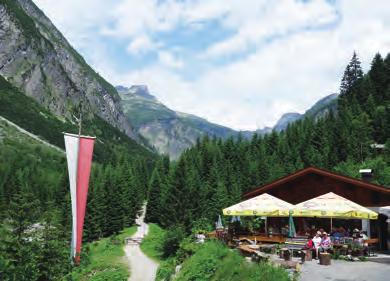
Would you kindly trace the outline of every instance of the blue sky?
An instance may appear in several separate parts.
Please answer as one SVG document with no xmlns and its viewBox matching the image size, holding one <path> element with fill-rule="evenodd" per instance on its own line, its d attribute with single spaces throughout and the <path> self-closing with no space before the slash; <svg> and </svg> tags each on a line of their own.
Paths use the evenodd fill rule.
<svg viewBox="0 0 390 281">
<path fill-rule="evenodd" d="M 358 52 L 366 70 L 375 52 L 385 53 L 390 50 L 390 21 L 390 5 L 385 1 L 328 1 L 324 0 L 304 1 L 285 0 L 277 1 L 247 0 L 210 0 L 206 1 L 184 0 L 179 1 L 169 0 L 34 0 L 73 45 L 98 72 L 114 85 L 146 84 L 152 93 L 168 106 L 179 111 L 196 114 L 211 121 L 237 129 L 254 129 L 273 124 L 283 113 L 292 111 L 303 112 L 319 98 L 337 91 L 343 70 L 354 50 Z"/>
</svg>

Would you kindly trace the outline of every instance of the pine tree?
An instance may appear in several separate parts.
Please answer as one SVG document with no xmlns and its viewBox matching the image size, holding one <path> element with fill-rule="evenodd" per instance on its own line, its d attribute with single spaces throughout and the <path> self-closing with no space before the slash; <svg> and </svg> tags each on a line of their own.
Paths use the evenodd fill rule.
<svg viewBox="0 0 390 281">
<path fill-rule="evenodd" d="M 160 178 L 158 169 L 154 169 L 150 182 L 149 193 L 147 211 L 146 213 L 145 220 L 147 222 L 159 223 L 159 218 L 161 210 L 160 206 L 161 188 L 162 183 Z"/>
<path fill-rule="evenodd" d="M 37 280 L 39 274 L 37 269 L 38 265 L 38 259 L 39 245 L 33 224 L 36 222 L 39 202 L 24 188 L 22 188 L 20 183 L 15 187 L 17 191 L 14 195 L 9 205 L 7 216 L 7 224 L 5 228 L 5 235 L 1 240 L 2 247 L 0 247 L 3 251 L 0 255 L 5 258 L 8 265 L 5 274 L 9 280 L 19 280 L 24 281 Z"/>
<path fill-rule="evenodd" d="M 374 58 L 371 64 L 371 68 L 367 75 L 372 79 L 375 90 L 374 97 L 376 104 L 382 104 L 384 101 L 385 97 L 385 93 L 387 89 L 388 85 L 388 79 L 386 71 L 386 67 L 384 62 L 383 59 L 379 53 L 377 53 Z"/>
<path fill-rule="evenodd" d="M 360 82 L 363 77 L 363 72 L 361 67 L 361 63 L 357 56 L 356 52 L 354 52 L 350 62 L 349 63 L 346 68 L 342 79 L 340 89 L 339 106 L 342 108 L 346 107 L 351 98 L 358 95 L 357 91 L 358 87 L 358 83 Z"/>
<path fill-rule="evenodd" d="M 39 274 L 38 281 L 54 280 L 59 280 L 70 270 L 69 255 L 69 246 L 66 240 L 62 239 L 63 226 L 56 223 L 53 219 L 53 210 L 44 214 L 43 227 L 39 234 L 40 240 L 40 246 L 37 261 L 38 266 L 37 267 Z"/>
</svg>

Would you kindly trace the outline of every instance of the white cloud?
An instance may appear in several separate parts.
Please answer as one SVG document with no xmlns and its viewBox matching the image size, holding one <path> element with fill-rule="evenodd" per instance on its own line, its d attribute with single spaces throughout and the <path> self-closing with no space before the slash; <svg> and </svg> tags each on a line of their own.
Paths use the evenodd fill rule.
<svg viewBox="0 0 390 281">
<path fill-rule="evenodd" d="M 162 65 L 165 66 L 172 68 L 178 68 L 176 69 L 182 68 L 184 64 L 183 61 L 182 61 L 175 57 L 174 56 L 172 53 L 165 51 L 159 51 L 158 54 L 159 60 Z"/>
<path fill-rule="evenodd" d="M 99 0 L 59 0 L 55 2 L 48 0 L 34 0 L 54 21 L 77 48 L 88 47 L 88 38 L 104 35 L 106 40 L 128 40 L 127 50 L 135 56 L 147 50 L 158 52 L 156 61 L 135 70 L 118 72 L 121 61 L 111 61 L 107 56 L 103 45 L 96 42 L 87 57 L 98 70 L 114 84 L 147 84 L 156 96 L 173 109 L 198 115 L 211 121 L 238 129 L 253 129 L 267 125 L 273 125 L 282 114 L 288 111 L 302 112 L 324 95 L 337 91 L 343 70 L 355 49 L 359 53 L 366 71 L 374 54 L 378 51 L 385 55 L 390 49 L 390 5 L 385 1 L 377 1 L 374 6 L 369 0 L 339 1 L 333 7 L 328 1 L 316 0 L 304 3 L 300 1 L 221 0 L 195 1 L 119 0 L 114 2 Z M 162 43 L 165 33 L 176 28 L 194 27 L 198 30 L 209 20 L 216 20 L 226 29 L 232 31 L 233 35 L 220 41 L 216 41 L 210 47 L 186 56 L 179 50 L 187 46 L 167 46 Z M 207 66 L 189 78 L 184 74 L 193 68 L 194 61 Z M 158 37 L 156 42 L 151 42 L 151 33 Z M 231 55 L 243 54 L 235 60 L 231 60 Z M 215 59 L 223 59 L 223 65 L 216 63 Z M 83 19 L 84 12 L 87 18 Z"/>
<path fill-rule="evenodd" d="M 128 46 L 127 49 L 128 52 L 134 55 L 136 55 L 141 53 L 145 53 L 156 48 L 157 47 L 155 43 L 151 41 L 151 40 L 148 36 L 144 35 L 142 35 L 133 39 Z"/>
<path fill-rule="evenodd" d="M 338 18 L 333 7 L 325 1 L 321 0 L 311 1 L 308 3 L 304 3 L 291 0 L 280 1 L 274 1 L 264 7 L 264 3 L 255 9 L 256 13 L 252 15 L 253 11 L 246 11 L 238 17 L 234 10 L 231 10 L 227 17 L 224 18 L 224 24 L 237 30 L 237 34 L 221 42 L 218 42 L 210 47 L 205 53 L 206 57 L 211 57 L 231 54 L 237 52 L 244 52 L 253 44 L 259 44 L 274 37 L 286 35 L 292 32 L 309 27 L 314 28 L 320 25 L 330 23 Z"/>
</svg>

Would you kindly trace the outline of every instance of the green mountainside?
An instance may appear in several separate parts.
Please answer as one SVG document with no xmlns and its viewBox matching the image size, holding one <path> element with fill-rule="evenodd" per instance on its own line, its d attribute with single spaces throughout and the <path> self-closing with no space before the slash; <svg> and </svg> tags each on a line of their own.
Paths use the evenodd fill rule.
<svg viewBox="0 0 390 281">
<path fill-rule="evenodd" d="M 32 133 L 61 148 L 64 148 L 63 132 L 77 133 L 78 129 L 77 125 L 70 122 L 67 119 L 56 116 L 35 101 L 31 98 L 23 94 L 16 88 L 0 76 L 0 116 L 1 116 L 15 123 L 24 129 Z M 105 162 L 109 161 L 117 154 L 127 153 L 133 157 L 146 157 L 152 159 L 155 157 L 150 151 L 135 142 L 117 129 L 111 126 L 98 116 L 94 116 L 93 119 L 87 120 L 83 123 L 83 134 L 95 135 L 97 139 L 94 152 L 94 160 Z"/>
</svg>

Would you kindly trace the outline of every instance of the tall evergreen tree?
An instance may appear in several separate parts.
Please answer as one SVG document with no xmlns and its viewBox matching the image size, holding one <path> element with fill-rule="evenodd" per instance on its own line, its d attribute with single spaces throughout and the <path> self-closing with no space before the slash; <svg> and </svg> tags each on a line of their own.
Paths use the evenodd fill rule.
<svg viewBox="0 0 390 281">
<path fill-rule="evenodd" d="M 150 222 L 156 223 L 160 223 L 159 219 L 161 210 L 160 204 L 161 202 L 161 190 L 162 182 L 160 178 L 158 169 L 154 169 L 151 179 L 150 183 L 148 201 L 148 205 L 145 218 L 145 221 Z"/>
</svg>

